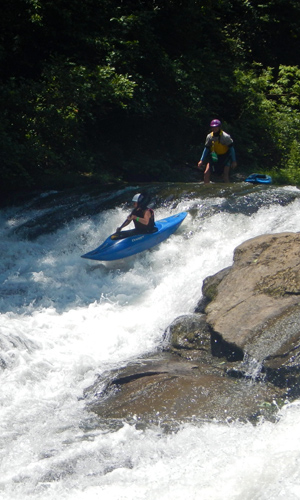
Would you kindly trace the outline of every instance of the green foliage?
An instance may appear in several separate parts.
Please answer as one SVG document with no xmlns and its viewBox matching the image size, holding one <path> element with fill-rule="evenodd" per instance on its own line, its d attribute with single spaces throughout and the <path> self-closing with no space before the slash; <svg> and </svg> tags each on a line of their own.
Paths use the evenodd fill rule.
<svg viewBox="0 0 300 500">
<path fill-rule="evenodd" d="M 236 70 L 236 90 L 243 102 L 241 106 L 243 129 L 243 136 L 246 127 L 251 146 L 246 149 L 245 157 L 252 158 L 252 164 L 260 165 L 269 170 L 281 181 L 295 183 L 299 182 L 299 147 L 297 138 L 300 132 L 300 84 L 300 69 L 296 66 L 280 66 L 277 74 L 270 68 L 265 69 L 260 65 L 255 65 L 252 70 L 246 71 Z"/>
<path fill-rule="evenodd" d="M 17 84 L 14 78 L 2 88 L 3 92 L 2 99 L 6 112 L 7 119 L 3 121 L 0 132 L 2 165 L 2 176 L 13 186 L 31 186 L 37 184 L 45 171 L 63 170 L 67 171 L 95 171 L 97 162 L 97 156 L 94 151 L 97 139 L 87 134 L 97 120 L 97 112 L 103 116 L 109 114 L 113 108 L 126 109 L 128 101 L 132 98 L 135 85 L 127 75 L 118 75 L 113 68 L 96 66 L 92 69 L 76 65 L 68 61 L 64 62 L 58 59 L 46 66 L 38 82 L 27 79 L 19 80 Z M 86 148 L 85 143 L 90 143 L 90 148 Z"/>
<path fill-rule="evenodd" d="M 281 165 L 280 172 L 285 182 L 295 184 L 300 182 L 300 144 L 298 139 L 300 132 L 300 69 L 296 66 L 280 66 L 277 80 L 271 90 L 271 95 L 276 99 L 274 104 L 276 121 L 275 125 L 278 131 L 280 151 L 281 151 Z"/>
<path fill-rule="evenodd" d="M 286 163 L 286 167 L 281 169 L 280 171 L 282 178 L 285 183 L 296 184 L 300 185 L 300 145 L 298 140 L 293 139 L 290 145 L 289 152 Z"/>
<path fill-rule="evenodd" d="M 1 68 L 0 101 L 3 114 L 0 126 L 0 169 L 4 189 L 21 189 L 41 186 L 49 173 L 62 175 L 93 174 L 102 177 L 104 183 L 114 179 L 174 180 L 174 163 L 198 162 L 210 119 L 219 117 L 234 138 L 240 166 L 253 170 L 266 169 L 283 182 L 299 183 L 300 72 L 297 59 L 300 48 L 299 2 L 295 0 L 272 0 L 268 2 L 241 0 L 138 0 L 72 0 L 12 0 L 4 5 L 1 18 L 0 61 Z"/>
</svg>

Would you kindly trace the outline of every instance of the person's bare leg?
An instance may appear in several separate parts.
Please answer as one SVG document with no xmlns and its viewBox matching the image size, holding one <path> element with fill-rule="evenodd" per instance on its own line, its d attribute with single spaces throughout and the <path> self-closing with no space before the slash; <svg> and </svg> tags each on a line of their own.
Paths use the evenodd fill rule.
<svg viewBox="0 0 300 500">
<path fill-rule="evenodd" d="M 230 166 L 225 166 L 224 169 L 223 175 L 223 179 L 225 183 L 229 183 L 229 176 Z"/>
<path fill-rule="evenodd" d="M 209 162 L 206 166 L 206 168 L 204 172 L 204 182 L 205 184 L 210 183 L 210 166 Z"/>
</svg>

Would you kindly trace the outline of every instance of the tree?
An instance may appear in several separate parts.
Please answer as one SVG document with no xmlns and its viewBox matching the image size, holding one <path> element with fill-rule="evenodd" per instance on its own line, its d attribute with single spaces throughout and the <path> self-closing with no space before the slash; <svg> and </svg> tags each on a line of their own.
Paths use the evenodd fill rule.
<svg viewBox="0 0 300 500">
<path fill-rule="evenodd" d="M 295 98 L 297 91 L 299 40 L 299 6 L 297 0 L 272 0 L 265 2 L 242 0 L 115 0 L 42 0 L 12 0 L 4 5 L 1 19 L 0 54 L 1 75 L 0 98 L 4 112 L 0 129 L 2 177 L 11 188 L 38 185 L 46 172 L 96 173 L 103 177 L 146 180 L 172 178 L 174 164 L 197 160 L 202 148 L 202 139 L 212 118 L 219 117 L 234 136 L 239 157 L 244 165 L 262 165 L 271 169 L 288 161 L 293 171 L 297 161 L 297 149 L 295 143 L 290 149 L 290 125 L 298 120 L 299 106 Z M 278 127 L 279 117 L 284 127 Z M 284 101 L 284 94 L 291 96 Z"/>
</svg>

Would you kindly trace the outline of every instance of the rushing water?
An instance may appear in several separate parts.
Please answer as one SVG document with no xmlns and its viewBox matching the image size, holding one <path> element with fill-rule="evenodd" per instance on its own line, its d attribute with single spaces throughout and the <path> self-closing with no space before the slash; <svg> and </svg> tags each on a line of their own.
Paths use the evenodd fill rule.
<svg viewBox="0 0 300 500">
<path fill-rule="evenodd" d="M 87 410 L 84 392 L 98 376 L 160 347 L 166 327 L 179 315 L 193 311 L 200 297 L 204 278 L 231 264 L 235 246 L 252 237 L 271 232 L 300 231 L 300 191 L 292 187 L 252 187 L 241 185 L 206 187 L 186 184 L 154 186 L 156 219 L 182 211 L 190 212 L 179 230 L 158 247 L 123 261 L 104 263 L 83 260 L 79 256 L 99 245 L 124 220 L 129 208 L 125 203 L 138 188 L 133 187 L 99 196 L 88 194 L 69 195 L 65 199 L 61 194 L 48 193 L 20 205 L 0 211 L 1 236 L 0 355 L 0 454 L 0 498 L 4 500 L 22 499 L 181 500 L 205 500 L 300 499 L 300 402 L 288 403 L 279 411 L 277 423 L 263 422 L 256 426 L 234 422 L 195 422 L 183 425 L 175 432 L 167 433 L 160 427 L 153 426 L 142 430 L 126 423 L 117 429 L 103 428 L 95 415 Z"/>
</svg>

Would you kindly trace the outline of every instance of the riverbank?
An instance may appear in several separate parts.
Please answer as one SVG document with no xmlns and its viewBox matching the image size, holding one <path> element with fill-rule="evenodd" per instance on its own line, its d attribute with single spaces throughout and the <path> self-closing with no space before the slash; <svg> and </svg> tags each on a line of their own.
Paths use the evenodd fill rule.
<svg viewBox="0 0 300 500">
<path fill-rule="evenodd" d="M 24 185 L 21 189 L 7 190 L 4 184 L 0 190 L 1 195 L 0 204 L 0 208 L 11 205 L 21 204 L 42 193 L 52 191 L 65 191 L 67 196 L 73 190 L 84 189 L 88 191 L 96 188 L 100 194 L 106 191 L 121 189 L 133 184 L 150 185 L 149 181 L 145 182 L 139 175 L 136 179 L 133 174 L 131 179 L 127 181 L 116 176 L 98 173 L 94 174 L 86 173 L 78 174 L 70 172 L 52 173 L 47 171 L 37 180 L 35 186 L 28 186 Z M 186 183 L 203 182 L 203 171 L 198 170 L 197 166 L 189 163 L 182 163 L 184 164 L 174 165 L 171 172 L 166 179 L 165 175 L 161 180 L 161 182 L 173 182 Z M 238 169 L 231 172 L 231 183 L 242 182 L 248 176 L 250 172 L 246 170 Z M 212 182 L 222 182 L 222 178 L 212 177 Z M 154 184 L 160 181 L 160 179 L 151 181 Z"/>
</svg>

